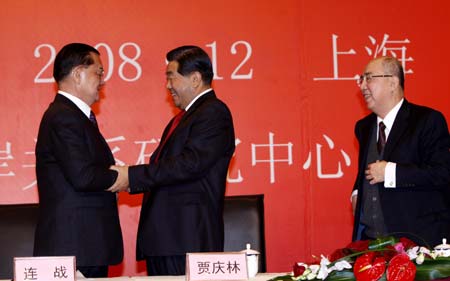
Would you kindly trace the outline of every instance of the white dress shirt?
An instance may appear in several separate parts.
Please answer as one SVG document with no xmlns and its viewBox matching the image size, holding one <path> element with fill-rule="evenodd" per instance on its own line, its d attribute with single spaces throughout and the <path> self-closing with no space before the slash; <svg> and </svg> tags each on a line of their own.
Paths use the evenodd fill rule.
<svg viewBox="0 0 450 281">
<path fill-rule="evenodd" d="M 206 90 L 197 95 L 186 107 L 185 110 L 186 111 L 193 105 L 195 101 L 199 99 L 200 97 L 204 95 L 210 91 L 212 91 L 212 88 L 210 88 Z"/>
<path fill-rule="evenodd" d="M 402 99 L 397 105 L 392 108 L 390 112 L 386 115 L 384 119 L 377 117 L 377 126 L 381 122 L 385 123 L 386 129 L 385 127 L 386 142 L 387 142 L 389 135 L 396 117 L 400 108 L 403 103 L 404 99 Z M 392 162 L 388 162 L 385 168 L 384 185 L 385 188 L 396 188 L 396 163 Z M 359 193 L 355 189 L 352 193 L 351 197 L 355 196 Z M 377 129 L 377 141 L 378 139 L 378 131 Z"/>
<path fill-rule="evenodd" d="M 404 99 L 403 99 L 385 116 L 384 120 L 377 116 L 377 123 L 378 125 L 381 121 L 385 124 L 386 128 L 385 127 L 386 142 L 388 141 L 389 135 L 396 117 L 400 108 L 403 103 Z M 390 162 L 388 162 L 385 168 L 384 187 L 387 188 L 395 188 L 396 186 L 396 163 Z M 377 133 L 378 134 L 378 130 Z"/>
<path fill-rule="evenodd" d="M 58 94 L 60 94 L 72 101 L 87 117 L 88 118 L 90 118 L 91 109 L 89 105 L 88 105 L 83 101 L 77 97 L 72 95 L 72 94 L 59 90 L 58 89 Z"/>
</svg>

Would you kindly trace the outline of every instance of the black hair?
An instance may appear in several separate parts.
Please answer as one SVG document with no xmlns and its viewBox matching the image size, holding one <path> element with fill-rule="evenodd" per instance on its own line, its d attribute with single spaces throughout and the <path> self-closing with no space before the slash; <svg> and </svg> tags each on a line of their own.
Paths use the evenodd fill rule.
<svg viewBox="0 0 450 281">
<path fill-rule="evenodd" d="M 66 45 L 60 50 L 56 56 L 54 63 L 53 74 L 54 79 L 58 83 L 63 80 L 70 73 L 75 66 L 84 65 L 88 66 L 94 63 L 91 53 L 100 54 L 95 48 L 86 44 L 80 43 L 71 43 Z"/>
<path fill-rule="evenodd" d="M 178 71 L 181 75 L 185 76 L 197 71 L 201 74 L 204 84 L 210 86 L 212 82 L 214 73 L 213 72 L 211 61 L 208 55 L 204 50 L 199 47 L 195 46 L 182 46 L 172 50 L 167 53 L 166 58 L 168 62 L 174 61 L 178 62 Z"/>
</svg>

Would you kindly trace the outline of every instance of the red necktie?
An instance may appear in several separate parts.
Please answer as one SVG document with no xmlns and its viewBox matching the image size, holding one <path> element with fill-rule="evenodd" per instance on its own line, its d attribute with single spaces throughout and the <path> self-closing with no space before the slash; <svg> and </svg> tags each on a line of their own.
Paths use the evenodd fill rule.
<svg viewBox="0 0 450 281">
<path fill-rule="evenodd" d="M 386 127 L 384 123 L 382 122 L 380 122 L 379 125 L 379 132 L 377 144 L 378 153 L 381 154 L 384 148 L 386 141 L 385 129 Z"/>
<path fill-rule="evenodd" d="M 170 137 L 174 130 L 178 125 L 183 116 L 186 111 L 184 110 L 183 110 L 179 112 L 174 118 L 170 128 L 165 138 L 160 146 L 160 148 L 157 155 L 154 160 L 154 163 L 157 163 L 158 160 L 161 152 L 165 144 Z"/>
</svg>

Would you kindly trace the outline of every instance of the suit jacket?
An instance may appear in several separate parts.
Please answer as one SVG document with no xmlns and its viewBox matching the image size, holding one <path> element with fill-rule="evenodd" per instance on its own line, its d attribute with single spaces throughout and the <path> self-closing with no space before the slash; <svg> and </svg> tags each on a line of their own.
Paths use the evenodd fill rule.
<svg viewBox="0 0 450 281">
<path fill-rule="evenodd" d="M 161 256 L 184 255 L 188 252 L 223 251 L 224 236 L 223 231 L 223 204 L 228 166 L 235 149 L 235 141 L 234 130 L 231 113 L 225 104 L 215 97 L 215 93 L 211 91 L 198 99 L 184 115 L 179 124 L 165 144 L 161 147 L 173 120 L 168 125 L 164 131 L 160 144 L 150 159 L 151 164 L 134 166 L 129 168 L 130 193 L 136 193 L 150 191 L 144 198 L 141 210 L 138 232 L 137 245 L 137 255 L 138 259 L 148 256 Z M 161 149 L 157 163 L 153 160 Z"/>
<path fill-rule="evenodd" d="M 383 183 L 378 184 L 382 212 L 388 234 L 408 237 L 421 244 L 428 243 L 430 247 L 442 243 L 442 238 L 450 237 L 450 141 L 448 128 L 444 116 L 439 112 L 427 107 L 411 104 L 405 99 L 395 119 L 384 149 L 383 160 L 397 163 L 396 170 L 396 188 L 385 188 Z M 358 196 L 353 236 L 354 240 L 359 238 L 357 234 L 362 204 L 364 174 L 369 140 L 372 131 L 377 124 L 377 117 L 373 113 L 358 122 L 355 127 L 355 133 L 359 143 L 359 168 L 354 188 L 358 190 Z"/>
<path fill-rule="evenodd" d="M 123 255 L 123 244 L 117 206 L 116 194 L 104 191 L 114 183 L 117 176 L 115 171 L 109 170 L 109 166 L 114 164 L 113 156 L 106 142 L 97 128 L 83 113 L 77 106 L 64 96 L 58 94 L 44 114 L 40 125 L 36 148 L 36 171 L 39 196 L 40 213 L 35 236 L 34 256 L 75 255 L 78 266 L 95 266 L 116 264 L 121 262 Z"/>
</svg>

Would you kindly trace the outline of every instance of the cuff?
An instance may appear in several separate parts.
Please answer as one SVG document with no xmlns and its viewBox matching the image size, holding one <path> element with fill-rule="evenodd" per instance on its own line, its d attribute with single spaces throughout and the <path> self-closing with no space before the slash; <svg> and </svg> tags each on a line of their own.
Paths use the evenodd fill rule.
<svg viewBox="0 0 450 281">
<path fill-rule="evenodd" d="M 396 163 L 390 162 L 388 162 L 385 168 L 385 172 L 384 187 L 387 188 L 396 188 Z"/>
</svg>

